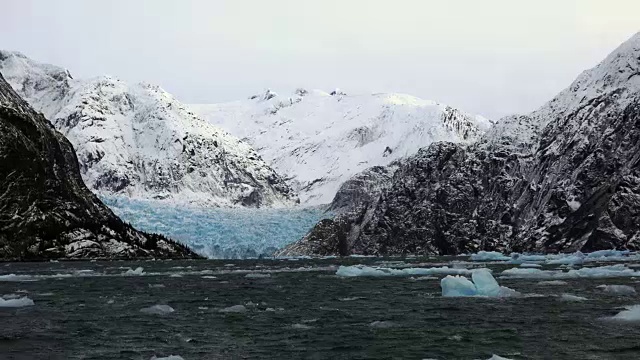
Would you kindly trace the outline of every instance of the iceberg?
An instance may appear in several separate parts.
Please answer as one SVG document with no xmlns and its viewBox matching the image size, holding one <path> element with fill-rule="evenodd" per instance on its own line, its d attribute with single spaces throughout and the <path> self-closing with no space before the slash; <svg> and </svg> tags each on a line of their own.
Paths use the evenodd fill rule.
<svg viewBox="0 0 640 360">
<path fill-rule="evenodd" d="M 588 300 L 587 298 L 570 294 L 565 294 L 567 293 L 560 295 L 560 298 L 562 301 L 575 302 Z"/>
<path fill-rule="evenodd" d="M 504 270 L 501 275 L 505 277 L 516 278 L 543 279 L 560 279 L 583 278 L 600 278 L 623 277 L 629 277 L 640 276 L 640 272 L 635 271 L 627 267 L 623 264 L 618 264 L 614 265 L 597 267 L 586 267 L 579 269 L 573 269 L 566 272 L 553 270 L 544 270 L 532 268 L 513 268 Z"/>
<path fill-rule="evenodd" d="M 511 257 L 505 255 L 499 252 L 493 251 L 481 251 L 479 252 L 470 256 L 470 260 L 475 261 L 507 261 L 511 260 Z"/>
<path fill-rule="evenodd" d="M 32 299 L 31 299 L 27 297 L 19 297 L 17 298 L 12 296 L 7 299 L 3 298 L 0 298 L 0 308 L 13 308 L 31 306 L 35 305 Z"/>
<path fill-rule="evenodd" d="M 356 265 L 352 266 L 340 266 L 336 272 L 336 275 L 342 277 L 358 277 L 367 276 L 372 277 L 395 276 L 407 276 L 448 275 L 471 275 L 471 270 L 460 268 L 450 268 L 446 266 L 442 267 L 422 268 L 407 268 L 399 269 L 389 268 L 371 267 L 363 265 Z"/>
<path fill-rule="evenodd" d="M 169 355 L 171 356 L 163 357 L 158 357 L 154 356 L 149 359 L 151 360 L 186 360 L 180 356 L 176 355 Z"/>
<path fill-rule="evenodd" d="M 472 281 L 462 276 L 453 276 L 449 275 L 441 280 L 442 297 L 463 297 L 474 296 L 497 297 L 511 297 L 521 295 L 516 291 L 506 287 L 500 286 L 492 275 L 490 270 L 485 268 L 472 270 Z"/>
<path fill-rule="evenodd" d="M 629 306 L 624 310 L 615 315 L 608 319 L 619 321 L 640 321 L 640 305 L 632 305 L 634 306 Z"/>
<path fill-rule="evenodd" d="M 134 270 L 133 269 L 129 269 L 123 274 L 126 275 L 142 275 L 144 274 L 144 270 L 142 267 L 138 267 Z"/>
<path fill-rule="evenodd" d="M 141 309 L 140 312 L 151 315 L 167 315 L 174 312 L 175 310 L 171 307 L 167 305 L 153 305 L 153 306 Z"/>
<path fill-rule="evenodd" d="M 628 296 L 636 294 L 636 290 L 632 287 L 627 285 L 600 285 L 596 287 L 596 288 L 600 289 L 607 294 L 616 295 Z"/>
</svg>

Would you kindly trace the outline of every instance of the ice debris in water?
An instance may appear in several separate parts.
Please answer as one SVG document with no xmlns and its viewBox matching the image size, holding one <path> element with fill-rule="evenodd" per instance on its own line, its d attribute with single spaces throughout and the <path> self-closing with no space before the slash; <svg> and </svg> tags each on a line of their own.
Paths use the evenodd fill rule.
<svg viewBox="0 0 640 360">
<path fill-rule="evenodd" d="M 134 270 L 133 269 L 129 269 L 123 274 L 126 275 L 142 275 L 144 274 L 144 270 L 142 267 L 138 267 Z"/>
<path fill-rule="evenodd" d="M 493 354 L 491 358 L 487 359 L 490 360 L 513 360 L 508 358 L 503 357 Z"/>
<path fill-rule="evenodd" d="M 573 302 L 583 301 L 588 300 L 587 298 L 570 294 L 565 294 L 567 293 L 560 295 L 560 300 L 564 301 Z"/>
<path fill-rule="evenodd" d="M 153 306 L 141 309 L 140 312 L 151 315 L 166 315 L 174 312 L 175 310 L 171 307 L 168 305 L 153 305 Z"/>
<path fill-rule="evenodd" d="M 619 321 L 640 321 L 640 305 L 634 305 L 632 306 L 628 306 L 625 308 L 627 309 L 620 312 L 614 316 L 608 319 Z"/>
<path fill-rule="evenodd" d="M 471 260 L 476 261 L 507 261 L 511 260 L 511 257 L 502 254 L 502 253 L 494 251 L 481 251 L 476 254 L 472 254 L 470 257 Z"/>
<path fill-rule="evenodd" d="M 374 321 L 368 325 L 373 328 L 389 328 L 397 326 L 397 324 L 393 322 L 389 321 Z"/>
<path fill-rule="evenodd" d="M 635 271 L 627 267 L 623 264 L 612 265 L 599 267 L 586 267 L 579 269 L 573 269 L 566 272 L 562 271 L 536 269 L 532 268 L 515 268 L 507 269 L 502 272 L 502 275 L 506 277 L 517 278 L 550 279 L 588 278 L 630 277 L 640 276 L 640 272 Z"/>
<path fill-rule="evenodd" d="M 300 330 L 308 330 L 313 328 L 314 327 L 304 324 L 296 323 L 289 326 L 293 329 Z"/>
<path fill-rule="evenodd" d="M 219 312 L 224 313 L 243 313 L 247 311 L 247 308 L 243 305 L 235 305 L 233 306 L 227 307 L 219 310 Z"/>
<path fill-rule="evenodd" d="M 627 285 L 600 285 L 596 287 L 596 288 L 600 289 L 606 293 L 613 295 L 621 295 L 625 296 L 630 295 L 634 295 L 636 294 L 636 290 L 632 287 Z"/>
<path fill-rule="evenodd" d="M 271 274 L 267 273 L 250 273 L 245 275 L 245 278 L 251 279 L 270 278 L 271 276 Z"/>
<path fill-rule="evenodd" d="M 0 298 L 0 308 L 11 308 L 20 307 L 31 306 L 35 305 L 32 299 L 31 299 L 27 297 L 10 297 L 7 299 L 4 298 Z"/>
<path fill-rule="evenodd" d="M 442 297 L 460 297 L 475 296 L 498 297 L 507 297 L 521 295 L 516 291 L 506 287 L 500 286 L 492 275 L 490 270 L 485 268 L 472 270 L 472 281 L 463 276 L 447 276 L 441 280 Z"/>
<path fill-rule="evenodd" d="M 542 265 L 534 263 L 524 263 L 520 264 L 520 267 L 525 268 L 538 268 L 542 267 Z"/>
<path fill-rule="evenodd" d="M 438 274 L 445 275 L 467 275 L 471 274 L 471 270 L 460 268 L 450 268 L 446 266 L 442 267 L 424 268 L 410 268 L 398 269 L 388 268 L 372 267 L 361 265 L 356 265 L 352 266 L 340 266 L 335 275 L 342 277 L 356 277 L 369 276 L 373 277 L 380 276 L 401 276 L 424 275 L 434 275 Z"/>
<path fill-rule="evenodd" d="M 186 360 L 180 356 L 176 355 L 169 355 L 171 356 L 163 357 L 159 357 L 154 356 L 149 360 Z"/>
<path fill-rule="evenodd" d="M 539 286 L 561 286 L 569 284 L 565 281 L 559 280 L 551 280 L 549 281 L 541 281 L 536 284 Z"/>
</svg>

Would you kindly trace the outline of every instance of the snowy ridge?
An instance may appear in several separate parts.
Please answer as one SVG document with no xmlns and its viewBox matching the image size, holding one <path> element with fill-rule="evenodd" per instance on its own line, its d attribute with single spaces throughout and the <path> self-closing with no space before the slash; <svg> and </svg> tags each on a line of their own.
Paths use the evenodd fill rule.
<svg viewBox="0 0 640 360">
<path fill-rule="evenodd" d="M 0 69 L 14 89 L 37 110 L 42 112 L 74 145 L 84 181 L 93 191 L 104 194 L 122 194 L 133 198 L 150 199 L 223 206 L 241 205 L 254 207 L 292 205 L 297 197 L 284 182 L 260 157 L 249 145 L 201 119 L 160 87 L 143 83 L 129 84 L 109 76 L 105 76 L 86 80 L 74 80 L 67 70 L 51 65 L 40 64 L 18 53 L 2 51 L 0 55 Z"/>
<path fill-rule="evenodd" d="M 300 192 L 301 203 L 309 205 L 329 204 L 342 183 L 366 168 L 386 165 L 398 159 L 414 154 L 420 148 L 438 141 L 473 142 L 492 126 L 490 121 L 479 116 L 474 116 L 442 104 L 402 94 L 347 95 L 337 90 L 330 94 L 319 90 L 298 89 L 292 96 L 281 96 L 269 90 L 263 94 L 253 96 L 248 100 L 222 104 L 190 105 L 193 109 L 211 123 L 226 129 L 231 133 L 250 142 L 263 157 L 280 173 L 290 178 L 290 185 Z"/>
</svg>

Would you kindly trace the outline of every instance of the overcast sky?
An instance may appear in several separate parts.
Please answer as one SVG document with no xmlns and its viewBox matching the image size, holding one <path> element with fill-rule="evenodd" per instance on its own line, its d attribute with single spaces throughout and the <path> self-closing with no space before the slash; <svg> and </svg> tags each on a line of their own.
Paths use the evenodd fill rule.
<svg viewBox="0 0 640 360">
<path fill-rule="evenodd" d="M 67 67 L 76 78 L 109 74 L 128 81 L 145 81 L 158 84 L 186 103 L 222 102 L 245 98 L 266 88 L 286 92 L 301 87 L 331 90 L 338 87 L 349 93 L 400 92 L 438 101 L 493 118 L 507 114 L 528 112 L 539 106 L 569 84 L 583 70 L 596 64 L 619 44 L 640 30 L 640 0 L 481 0 L 222 0 L 218 1 L 156 0 L 1 0 L 0 48 L 20 51 L 37 60 Z"/>
</svg>

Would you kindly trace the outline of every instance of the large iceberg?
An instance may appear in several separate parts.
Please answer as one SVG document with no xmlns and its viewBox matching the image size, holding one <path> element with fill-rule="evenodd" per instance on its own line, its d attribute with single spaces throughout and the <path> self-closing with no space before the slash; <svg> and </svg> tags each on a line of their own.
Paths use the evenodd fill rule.
<svg viewBox="0 0 640 360">
<path fill-rule="evenodd" d="M 500 286 L 492 275 L 490 270 L 485 268 L 473 270 L 471 275 L 472 281 L 462 276 L 453 276 L 449 275 L 441 280 L 442 297 L 461 297 L 474 296 L 497 297 L 507 297 L 520 295 L 517 291 L 506 287 Z"/>
</svg>

